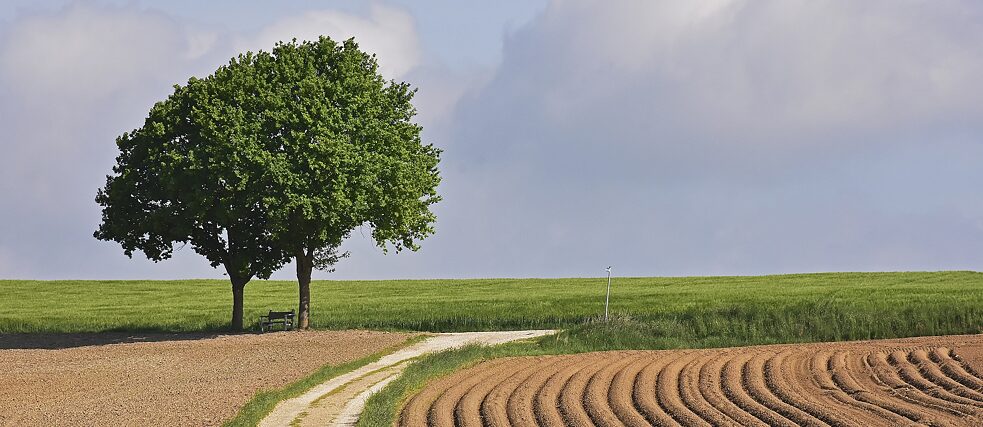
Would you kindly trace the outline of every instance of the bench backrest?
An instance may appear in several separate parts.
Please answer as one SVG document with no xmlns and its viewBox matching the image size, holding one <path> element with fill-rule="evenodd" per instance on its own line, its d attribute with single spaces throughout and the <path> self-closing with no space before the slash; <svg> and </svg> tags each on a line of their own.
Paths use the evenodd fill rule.
<svg viewBox="0 0 983 427">
<path fill-rule="evenodd" d="M 282 319 L 293 318 L 294 316 L 294 311 L 292 310 L 288 312 L 281 312 L 273 311 L 271 310 L 268 315 L 268 318 L 272 320 L 273 319 Z"/>
</svg>

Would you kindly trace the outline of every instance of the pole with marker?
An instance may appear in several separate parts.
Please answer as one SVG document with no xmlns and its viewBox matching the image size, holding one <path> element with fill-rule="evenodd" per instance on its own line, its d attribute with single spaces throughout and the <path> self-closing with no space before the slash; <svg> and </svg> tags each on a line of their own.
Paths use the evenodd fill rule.
<svg viewBox="0 0 983 427">
<path fill-rule="evenodd" d="M 609 316 L 609 304 L 611 285 L 611 276 L 612 266 L 607 266 L 606 270 L 608 274 L 607 291 L 605 302 L 605 315 L 604 319 L 607 323 Z"/>
</svg>

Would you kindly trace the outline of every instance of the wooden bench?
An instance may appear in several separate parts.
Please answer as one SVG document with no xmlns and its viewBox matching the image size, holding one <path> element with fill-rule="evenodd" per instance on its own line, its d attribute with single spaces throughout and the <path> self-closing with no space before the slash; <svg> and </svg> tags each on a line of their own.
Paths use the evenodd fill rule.
<svg viewBox="0 0 983 427">
<path fill-rule="evenodd" d="M 272 330 L 273 325 L 281 325 L 282 330 L 286 330 L 293 329 L 294 325 L 294 319 L 295 315 L 294 310 L 287 312 L 279 312 L 270 310 L 268 314 L 260 316 L 259 324 L 261 332 L 265 332 L 267 329 Z"/>
</svg>

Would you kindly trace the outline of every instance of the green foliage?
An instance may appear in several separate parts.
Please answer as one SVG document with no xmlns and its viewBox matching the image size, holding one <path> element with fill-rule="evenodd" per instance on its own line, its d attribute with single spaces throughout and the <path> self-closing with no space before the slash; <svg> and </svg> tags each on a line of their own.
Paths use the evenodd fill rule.
<svg viewBox="0 0 983 427">
<path fill-rule="evenodd" d="M 342 257 L 335 250 L 356 226 L 368 224 L 377 243 L 385 249 L 389 242 L 398 250 L 404 248 L 417 249 L 417 241 L 432 233 L 435 217 L 428 207 L 437 202 L 436 188 L 440 181 L 437 169 L 440 150 L 420 140 L 421 127 L 411 121 L 416 112 L 411 102 L 415 91 L 406 83 L 386 82 L 379 73 L 375 58 L 361 51 L 352 39 L 339 44 L 322 36 L 317 42 L 280 43 L 270 53 L 260 52 L 253 63 L 267 79 L 259 97 L 264 103 L 246 111 L 249 121 L 263 130 L 270 174 L 267 185 L 274 190 L 263 195 L 263 205 L 269 213 L 271 235 L 295 255 L 299 252 L 314 256 L 314 265 L 325 269 Z"/>
<path fill-rule="evenodd" d="M 978 332 L 983 324 L 983 274 L 972 272 L 941 272 L 937 273 L 836 273 L 738 277 L 614 278 L 612 288 L 611 308 L 613 316 L 635 326 L 623 328 L 648 337 L 743 341 L 805 341 L 855 339 Z M 391 281 L 314 281 L 311 290 L 318 307 L 311 317 L 312 327 L 324 329 L 356 328 L 394 330 L 451 331 L 581 327 L 603 313 L 605 278 L 589 279 L 495 279 Z M 227 292 L 218 280 L 181 281 L 0 281 L 0 333 L 25 332 L 90 332 L 114 330 L 192 331 L 221 329 L 226 315 Z M 271 309 L 289 309 L 297 299 L 297 287 L 274 281 L 256 281 L 245 289 L 246 320 L 254 323 L 259 314 Z M 618 347 L 618 341 L 609 334 L 590 333 L 569 338 L 593 347 Z M 47 307 L 39 316 L 37 306 Z"/>
<path fill-rule="evenodd" d="M 429 206 L 437 202 L 439 149 L 420 141 L 421 127 L 411 121 L 416 112 L 411 102 L 415 91 L 406 83 L 386 82 L 379 73 L 375 58 L 361 51 L 352 38 L 340 44 L 322 36 L 318 41 L 278 43 L 271 52 L 243 53 L 203 79 L 191 78 L 185 86 L 176 85 L 173 94 L 153 107 L 143 126 L 119 137 L 117 164 L 95 199 L 104 210 L 95 238 L 120 243 L 128 257 L 137 249 L 156 262 L 171 257 L 175 244 L 188 244 L 214 267 L 224 265 L 234 286 L 233 329 L 241 323 L 243 285 L 254 277 L 266 278 L 296 255 L 301 286 L 305 290 L 313 267 L 327 269 L 347 255 L 336 250 L 354 228 L 367 223 L 378 246 L 417 250 L 417 241 L 433 233 L 434 216 Z M 306 327 L 307 311 L 302 300 L 299 324 Z"/>
<path fill-rule="evenodd" d="M 264 86 L 264 77 L 250 64 L 260 58 L 248 53 L 235 59 L 204 79 L 191 78 L 185 86 L 176 86 L 173 94 L 153 107 L 143 126 L 116 138 L 120 154 L 104 189 L 99 190 L 95 201 L 103 207 L 101 226 L 94 234 L 96 238 L 119 242 L 128 256 L 138 249 L 152 260 L 159 261 L 170 257 L 175 243 L 190 244 L 193 250 L 207 258 L 213 267 L 224 264 L 233 281 L 245 282 L 254 276 L 266 278 L 290 259 L 276 244 L 270 233 L 268 216 L 263 206 L 263 197 L 272 191 L 266 183 L 272 163 L 264 145 L 266 138 L 262 129 L 245 113 L 246 107 L 255 101 L 252 96 Z"/>
</svg>

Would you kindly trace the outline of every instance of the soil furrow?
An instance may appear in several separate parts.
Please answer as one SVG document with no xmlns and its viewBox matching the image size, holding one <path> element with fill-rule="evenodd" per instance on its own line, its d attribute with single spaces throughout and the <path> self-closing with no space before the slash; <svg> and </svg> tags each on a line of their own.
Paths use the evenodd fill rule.
<svg viewBox="0 0 983 427">
<path fill-rule="evenodd" d="M 919 370 L 912 364 L 908 361 L 903 352 L 899 352 L 897 359 L 891 354 L 883 354 L 875 355 L 879 364 L 881 359 L 906 383 L 911 387 L 921 392 L 934 397 L 952 402 L 975 407 L 980 407 L 980 403 L 974 400 L 958 395 L 954 394 L 924 378 Z"/>
<path fill-rule="evenodd" d="M 929 358 L 927 352 L 923 349 L 918 349 L 908 353 L 908 361 L 917 367 L 925 378 L 938 385 L 955 394 L 981 402 L 983 402 L 983 393 L 973 389 L 951 378 L 944 373 L 936 363 Z"/>
<path fill-rule="evenodd" d="M 465 370 L 466 375 L 459 377 L 457 382 L 449 387 L 439 396 L 435 400 L 429 409 L 428 424 L 435 427 L 454 427 L 456 423 L 455 415 L 455 408 L 458 402 L 464 395 L 485 378 L 493 374 L 496 367 L 502 365 L 503 359 L 482 362 L 475 366 Z"/>
<path fill-rule="evenodd" d="M 927 394 L 903 380 L 887 361 L 887 356 L 882 352 L 870 353 L 863 357 L 863 364 L 870 373 L 869 379 L 877 384 L 883 393 L 893 398 L 903 400 L 912 404 L 946 414 L 950 417 L 959 418 L 971 417 L 976 418 L 980 413 L 980 408 L 962 404 L 943 399 Z"/>
<path fill-rule="evenodd" d="M 659 372 L 656 383 L 656 391 L 659 402 L 673 418 L 683 425 L 692 426 L 706 426 L 711 425 L 702 418 L 691 409 L 681 395 L 680 375 L 683 367 L 687 364 L 689 358 L 677 357 L 673 359 Z"/>
<path fill-rule="evenodd" d="M 951 378 L 976 391 L 983 392 L 983 380 L 972 373 L 960 362 L 954 358 L 954 354 L 952 350 L 944 347 L 934 348 L 930 355 L 933 361 L 939 364 L 941 369 Z"/>
<path fill-rule="evenodd" d="M 548 359 L 548 364 L 544 365 L 541 371 L 535 373 L 522 382 L 508 398 L 506 409 L 510 424 L 514 426 L 540 426 L 535 409 L 535 400 L 541 393 L 546 384 L 554 377 L 559 375 L 571 365 L 580 362 L 574 358 L 558 356 L 558 357 Z"/>
<path fill-rule="evenodd" d="M 533 399 L 533 407 L 536 418 L 539 424 L 544 426 L 565 425 L 564 415 L 560 410 L 560 396 L 568 381 L 581 370 L 588 369 L 600 363 L 602 356 L 596 354 L 591 355 L 577 359 L 577 363 L 568 366 L 547 380 Z"/>
<path fill-rule="evenodd" d="M 484 399 L 493 388 L 517 372 L 534 363 L 534 359 L 526 358 L 502 359 L 503 366 L 508 366 L 508 369 L 487 369 L 490 373 L 464 394 L 456 404 L 454 409 L 456 424 L 462 427 L 482 427 L 481 404 Z"/>
<path fill-rule="evenodd" d="M 657 357 L 640 371 L 636 379 L 633 391 L 633 399 L 639 412 L 653 425 L 662 426 L 676 426 L 681 425 L 669 413 L 659 400 L 657 392 L 657 378 L 665 366 L 675 357 L 683 357 L 687 354 L 684 352 L 675 356 L 670 353 L 664 353 Z"/>
<path fill-rule="evenodd" d="M 400 426 L 495 426 L 682 426 L 736 425 L 745 426 L 871 426 L 926 425 L 945 427 L 983 425 L 983 393 L 978 387 L 983 381 L 972 368 L 983 367 L 983 335 L 975 336 L 915 338 L 892 340 L 676 351 L 617 351 L 558 356 L 517 357 L 482 363 L 432 382 L 409 401 L 400 418 Z"/>
<path fill-rule="evenodd" d="M 869 353 L 864 359 L 865 364 L 871 372 L 872 379 L 877 382 L 883 387 L 884 393 L 909 402 L 939 411 L 943 411 L 957 418 L 982 414 L 980 408 L 944 399 L 928 394 L 916 387 L 904 381 L 888 362 L 885 354 L 881 352 Z M 960 396 L 954 397 L 962 399 Z"/>
<path fill-rule="evenodd" d="M 699 375 L 699 391 L 705 399 L 717 409 L 732 419 L 738 424 L 744 426 L 766 426 L 768 425 L 735 404 L 722 389 L 724 369 L 724 365 L 736 355 L 730 351 L 722 354 L 715 355 L 700 368 Z"/>
<path fill-rule="evenodd" d="M 726 354 L 716 351 L 705 351 L 686 364 L 680 372 L 679 382 L 680 386 L 680 394 L 686 404 L 698 415 L 712 425 L 738 426 L 736 422 L 718 409 L 705 397 L 700 389 L 702 378 L 703 367 L 713 358 L 726 357 Z"/>
<path fill-rule="evenodd" d="M 744 384 L 744 367 L 753 354 L 749 352 L 743 352 L 735 355 L 724 363 L 721 378 L 721 389 L 733 403 L 770 426 L 795 426 L 799 425 L 786 418 L 753 398 Z"/>
<path fill-rule="evenodd" d="M 399 424 L 405 426 L 422 426 L 429 425 L 429 414 L 431 406 L 444 391 L 459 380 L 454 376 L 448 376 L 435 381 L 431 383 L 425 388 L 411 398 L 404 407 L 401 413 Z"/>
<path fill-rule="evenodd" d="M 507 403 L 509 398 L 519 386 L 524 381 L 537 372 L 543 370 L 546 358 L 534 358 L 525 368 L 515 373 L 508 378 L 497 384 L 494 387 L 484 398 L 481 403 L 480 408 L 481 415 L 485 425 L 495 427 L 505 427 L 510 425 L 507 409 Z"/>
<path fill-rule="evenodd" d="M 604 356 L 596 363 L 586 366 L 579 370 L 566 381 L 561 390 L 559 398 L 559 408 L 566 425 L 580 427 L 593 426 L 594 424 L 585 407 L 587 382 L 605 366 L 616 360 L 618 353 L 600 353 Z"/>
<path fill-rule="evenodd" d="M 641 356 L 635 353 L 624 352 L 617 355 L 617 359 L 605 366 L 591 377 L 587 384 L 583 403 L 588 414 L 596 425 L 602 427 L 615 427 L 625 425 L 615 413 L 610 404 L 612 384 L 615 375 Z M 624 389 L 615 391 L 626 396 L 630 396 L 630 390 Z"/>
<path fill-rule="evenodd" d="M 742 375 L 745 388 L 752 397 L 762 404 L 800 425 L 815 426 L 822 426 L 823 422 L 804 409 L 810 407 L 809 402 L 804 399 L 798 399 L 790 393 L 787 385 L 783 383 L 782 370 L 786 355 L 781 352 L 763 351 L 752 356 L 745 364 Z"/>
<path fill-rule="evenodd" d="M 870 379 L 873 375 L 862 362 L 862 358 L 845 351 L 835 352 L 831 360 L 834 381 L 853 398 L 879 407 L 898 416 L 894 422 L 899 425 L 911 421 L 933 425 L 950 426 L 948 422 L 938 419 L 938 415 L 906 401 L 892 398 L 882 390 Z"/>
<path fill-rule="evenodd" d="M 653 360 L 651 357 L 646 357 L 644 353 L 635 357 L 632 362 L 622 369 L 617 372 L 613 379 L 609 392 L 609 403 L 612 410 L 621 421 L 621 422 L 630 427 L 648 427 L 650 424 L 634 405 L 633 394 L 634 396 L 634 385 L 640 371 Z M 655 355 L 656 359 L 661 356 Z"/>
<path fill-rule="evenodd" d="M 814 353 L 810 360 L 813 379 L 822 390 L 822 395 L 832 401 L 833 406 L 842 406 L 844 410 L 849 410 L 856 421 L 864 425 L 893 425 L 898 422 L 903 423 L 911 421 L 906 419 L 902 421 L 897 419 L 897 415 L 871 404 L 859 401 L 853 398 L 836 384 L 832 370 L 831 361 L 832 351 L 824 349 Z"/>
</svg>

